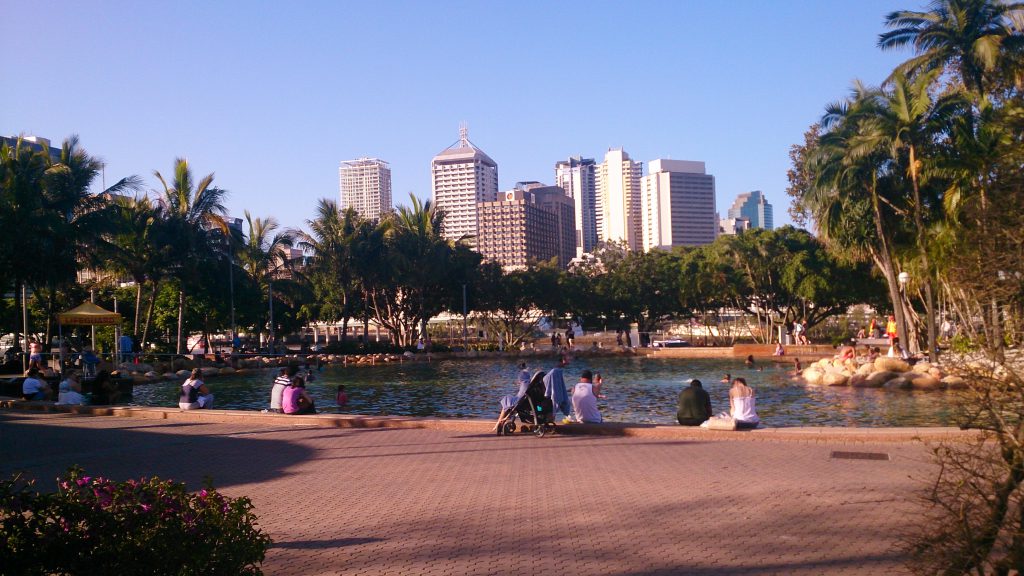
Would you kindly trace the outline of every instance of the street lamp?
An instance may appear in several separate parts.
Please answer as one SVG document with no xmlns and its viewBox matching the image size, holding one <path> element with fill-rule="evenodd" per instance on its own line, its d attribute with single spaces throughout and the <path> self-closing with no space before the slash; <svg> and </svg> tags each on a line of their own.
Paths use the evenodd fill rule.
<svg viewBox="0 0 1024 576">
<path fill-rule="evenodd" d="M 906 286 L 910 279 L 910 274 L 904 271 L 899 273 L 898 278 L 899 283 L 901 287 L 901 289 L 905 290 Z"/>
</svg>

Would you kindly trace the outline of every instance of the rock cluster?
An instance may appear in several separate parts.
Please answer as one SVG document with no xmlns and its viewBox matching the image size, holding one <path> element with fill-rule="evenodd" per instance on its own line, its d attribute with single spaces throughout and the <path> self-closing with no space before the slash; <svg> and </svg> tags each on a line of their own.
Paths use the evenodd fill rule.
<svg viewBox="0 0 1024 576">
<path fill-rule="evenodd" d="M 957 376 L 945 374 L 941 368 L 928 362 L 918 362 L 912 366 L 901 359 L 880 357 L 871 362 L 854 360 L 821 359 L 804 369 L 802 375 L 807 384 L 826 386 L 848 386 L 860 388 L 877 388 L 915 390 L 961 389 L 966 387 L 964 380 Z"/>
</svg>

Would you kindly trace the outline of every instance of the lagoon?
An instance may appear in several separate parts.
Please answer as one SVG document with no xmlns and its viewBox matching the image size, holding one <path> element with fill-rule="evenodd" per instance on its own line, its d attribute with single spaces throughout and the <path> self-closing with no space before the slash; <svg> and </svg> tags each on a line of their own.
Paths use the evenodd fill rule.
<svg viewBox="0 0 1024 576">
<path fill-rule="evenodd" d="M 824 426 L 847 427 L 942 426 L 955 425 L 955 405 L 959 398 L 955 392 L 939 391 L 928 392 L 838 387 L 810 387 L 787 375 L 792 365 L 763 362 L 761 371 L 745 367 L 740 359 L 661 359 L 637 357 L 577 358 L 565 368 L 567 386 L 575 382 L 583 368 L 604 374 L 604 398 L 598 402 L 605 420 L 615 422 L 675 424 L 676 395 L 691 378 L 699 378 L 710 393 L 715 413 L 728 410 L 728 384 L 719 382 L 725 373 L 744 377 L 756 390 L 758 411 L 765 426 Z M 339 412 L 333 401 L 336 384 L 346 384 L 350 404 L 342 411 L 351 414 L 429 416 L 448 418 L 497 418 L 499 397 L 516 391 L 517 359 L 496 360 L 446 360 L 431 362 L 409 362 L 370 366 L 327 365 L 307 387 L 320 412 Z M 271 382 L 278 369 L 270 369 L 212 378 L 207 383 L 216 396 L 216 409 L 262 410 L 268 406 Z M 138 383 L 133 391 L 136 405 L 176 407 L 180 382 Z M 553 367 L 553 359 L 525 358 L 530 371 Z"/>
</svg>

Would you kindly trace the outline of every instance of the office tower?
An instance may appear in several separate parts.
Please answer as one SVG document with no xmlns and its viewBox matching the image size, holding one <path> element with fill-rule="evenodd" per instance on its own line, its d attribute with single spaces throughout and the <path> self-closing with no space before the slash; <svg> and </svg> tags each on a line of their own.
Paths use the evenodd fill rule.
<svg viewBox="0 0 1024 576">
<path fill-rule="evenodd" d="M 378 159 L 365 157 L 354 160 L 342 161 L 339 170 L 340 194 L 340 208 L 343 210 L 350 207 L 355 209 L 362 217 L 371 220 L 379 220 L 381 214 L 390 210 L 392 205 L 391 172 L 388 162 Z"/>
<path fill-rule="evenodd" d="M 0 146 L 6 145 L 12 148 L 16 147 L 20 137 L 22 147 L 26 147 L 35 152 L 41 152 L 45 150 L 48 154 L 51 162 L 56 163 L 61 163 L 62 144 L 53 145 L 49 139 L 42 137 L 27 135 L 22 136 L 14 136 L 8 137 L 4 136 L 0 136 Z"/>
<path fill-rule="evenodd" d="M 705 173 L 705 162 L 660 159 L 649 162 L 649 174 L 642 179 L 643 250 L 658 248 L 668 249 L 674 246 L 692 246 L 712 243 L 716 236 L 715 187 L 714 176 Z"/>
<path fill-rule="evenodd" d="M 556 248 L 555 252 L 558 258 L 558 265 L 565 270 L 576 255 L 576 226 L 575 209 L 573 199 L 566 195 L 565 191 L 560 186 L 548 186 L 538 182 L 521 182 L 516 184 L 516 189 L 532 193 L 537 206 L 555 215 L 556 219 L 555 224 L 556 228 L 555 235 Z"/>
<path fill-rule="evenodd" d="M 478 203 L 480 234 L 477 240 L 477 248 L 485 259 L 497 262 L 506 270 L 522 270 L 531 262 L 550 260 L 557 256 L 557 215 L 537 205 L 536 194 L 526 190 L 516 189 L 501 194 L 501 200 Z"/>
<path fill-rule="evenodd" d="M 728 218 L 734 219 L 743 218 L 748 220 L 751 228 L 761 228 L 769 230 L 773 230 L 773 213 L 772 208 L 761 191 L 753 191 L 738 195 L 734 203 L 727 213 Z"/>
<path fill-rule="evenodd" d="M 492 202 L 498 200 L 498 168 L 496 162 L 468 140 L 468 127 L 461 125 L 459 140 L 433 158 L 431 165 L 432 179 L 432 193 L 434 205 L 445 212 L 443 236 L 451 240 L 457 240 L 465 236 L 474 238 L 478 233 L 477 203 Z"/>
<path fill-rule="evenodd" d="M 631 160 L 628 154 L 621 149 L 608 151 L 603 162 L 596 167 L 596 215 L 595 220 L 599 242 L 625 242 L 630 250 L 642 249 L 641 182 L 643 166 L 641 162 Z"/>
<path fill-rule="evenodd" d="M 596 223 L 596 193 L 595 170 L 596 164 L 594 159 L 586 159 L 576 156 L 564 161 L 557 162 L 555 166 L 555 185 L 562 188 L 568 196 L 573 199 L 575 216 L 575 229 L 576 257 L 581 257 L 583 253 L 591 253 L 598 242 Z"/>
<path fill-rule="evenodd" d="M 726 218 L 728 219 L 721 220 L 719 226 L 719 235 L 735 235 L 750 229 L 750 221 L 745 218 Z"/>
</svg>

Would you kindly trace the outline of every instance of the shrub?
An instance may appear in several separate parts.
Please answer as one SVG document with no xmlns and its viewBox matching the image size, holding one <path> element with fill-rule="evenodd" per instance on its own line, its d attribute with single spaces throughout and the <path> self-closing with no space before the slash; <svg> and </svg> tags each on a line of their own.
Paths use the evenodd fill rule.
<svg viewBox="0 0 1024 576">
<path fill-rule="evenodd" d="M 227 498 L 208 485 L 194 495 L 188 492 L 183 484 L 154 478 L 116 482 L 106 478 L 85 476 L 81 469 L 72 468 L 64 478 L 59 478 L 57 493 L 36 492 L 34 483 L 18 479 L 0 480 L 0 574 L 189 575 L 261 575 L 261 564 L 272 540 L 257 527 L 252 504 L 247 498 Z"/>
</svg>

